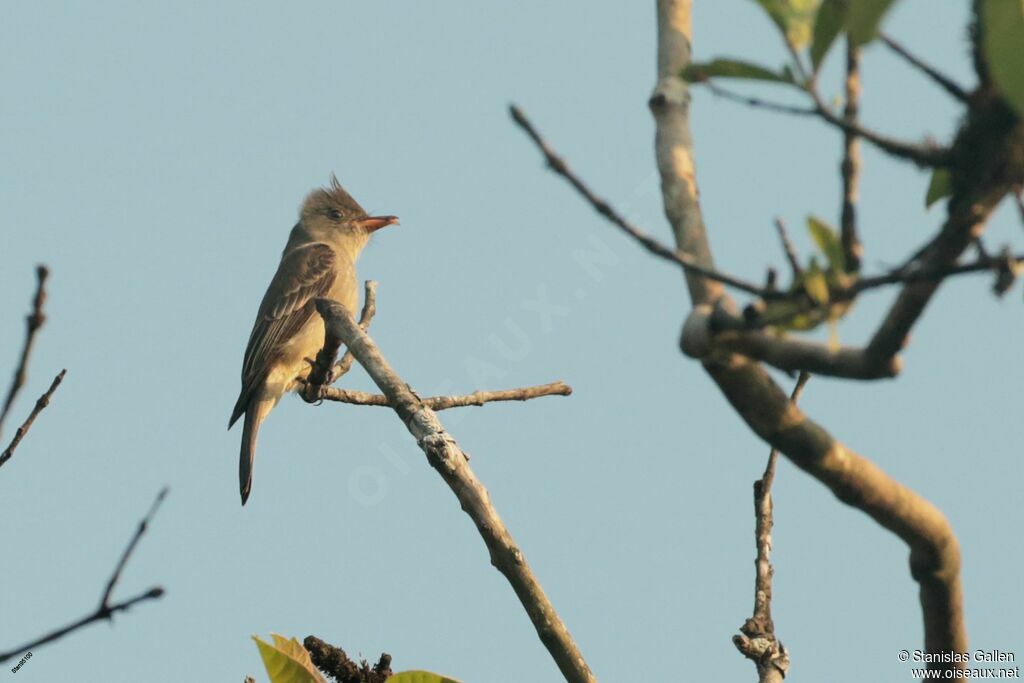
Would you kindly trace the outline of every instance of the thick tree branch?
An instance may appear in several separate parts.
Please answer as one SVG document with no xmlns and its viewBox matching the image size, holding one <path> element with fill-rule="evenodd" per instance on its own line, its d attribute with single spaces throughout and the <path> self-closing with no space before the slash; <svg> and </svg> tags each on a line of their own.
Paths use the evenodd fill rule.
<svg viewBox="0 0 1024 683">
<path fill-rule="evenodd" d="M 941 231 L 922 251 L 915 264 L 915 270 L 921 273 L 951 272 L 973 272 L 957 265 L 956 261 L 963 252 L 981 233 L 989 216 L 1009 188 L 1008 184 L 998 182 L 991 186 L 979 187 L 951 202 L 949 215 Z M 906 284 L 867 346 L 867 352 L 878 357 L 892 357 L 907 343 L 910 331 L 942 282 L 942 278 L 908 278 L 909 273 L 901 277 Z M 978 258 L 976 264 L 988 263 L 995 266 L 995 259 Z"/>
<path fill-rule="evenodd" d="M 592 682 L 596 679 L 562 621 L 534 575 L 525 558 L 490 501 L 489 494 L 468 465 L 468 457 L 446 431 L 436 416 L 393 370 L 372 341 L 342 306 L 336 302 L 320 299 L 316 303 L 318 312 L 324 317 L 327 337 L 326 345 L 344 343 L 382 391 L 433 466 L 456 495 L 463 509 L 473 520 L 489 551 L 492 563 L 509 581 L 533 623 L 539 636 L 567 680 L 573 682 Z"/>
<path fill-rule="evenodd" d="M 126 611 L 136 604 L 149 600 L 162 598 L 165 590 L 159 586 L 155 586 L 142 593 L 123 601 L 111 604 L 110 599 L 123 570 L 134 550 L 168 491 L 166 487 L 160 491 L 150 509 L 140 522 L 135 534 L 120 558 L 101 596 L 100 602 L 95 611 L 68 625 L 11 650 L 0 653 L 0 663 L 4 661 L 54 641 L 78 629 L 98 621 L 105 620 L 111 621 L 116 613 Z"/>
<path fill-rule="evenodd" d="M 794 406 L 761 365 L 739 354 L 723 353 L 709 356 L 703 365 L 737 412 L 754 432 L 828 487 L 841 500 L 861 510 L 905 541 L 910 548 L 911 574 L 919 584 L 925 631 L 925 649 L 932 651 L 963 651 L 968 645 L 963 615 L 958 544 L 946 518 L 933 505 L 886 475 L 879 467 L 846 448 Z M 680 245 L 686 244 L 690 250 L 706 254 L 705 264 L 712 260 L 700 212 L 693 169 L 686 84 L 674 77 L 686 67 L 690 58 L 691 32 L 690 0 L 658 0 L 658 79 L 655 98 L 662 102 L 669 87 L 671 106 L 655 107 L 657 159 L 662 173 L 666 211 Z M 691 286 L 691 299 L 710 316 L 715 297 L 704 288 Z M 862 130 L 853 131 L 865 138 Z M 678 197 L 687 197 L 682 205 Z"/>
<path fill-rule="evenodd" d="M 47 266 L 39 264 L 36 269 L 37 281 L 37 288 L 33 299 L 32 310 L 26 318 L 26 335 L 18 365 L 15 371 L 2 408 L 0 412 L 0 435 L 4 423 L 11 409 L 18 392 L 25 384 L 30 357 L 37 331 L 44 324 L 46 317 L 43 309 L 46 298 L 45 283 L 49 273 Z"/>
<path fill-rule="evenodd" d="M 420 398 L 424 405 L 436 411 L 459 407 L 480 406 L 490 402 L 523 401 L 541 397 L 558 395 L 565 396 L 571 395 L 573 388 L 559 381 L 549 384 L 495 391 L 477 391 L 467 395 L 440 396 Z M 317 400 L 326 400 L 358 405 L 394 407 L 385 395 L 328 387 L 322 387 L 316 396 Z"/>
<path fill-rule="evenodd" d="M 20 443 L 31 427 L 39 413 L 49 405 L 50 399 L 61 383 L 66 373 L 66 369 L 58 373 L 47 390 L 37 400 L 33 409 L 22 425 L 18 428 L 12 440 L 8 446 L 0 455 L 0 466 L 2 466 L 10 459 Z"/>
<path fill-rule="evenodd" d="M 908 51 L 899 43 L 889 36 L 883 33 L 879 33 L 879 37 L 886 46 L 914 67 L 918 69 L 953 97 L 963 102 L 967 101 L 969 96 L 965 89 L 950 78 Z"/>
<path fill-rule="evenodd" d="M 346 350 L 342 358 L 335 364 L 340 348 L 340 340 L 337 346 L 332 347 L 325 346 L 321 349 L 313 363 L 301 395 L 308 402 L 313 402 L 329 397 L 318 395 L 317 389 L 328 386 L 336 381 L 350 370 L 354 359 L 350 351 Z M 376 312 L 376 297 L 377 281 L 367 280 L 364 284 L 364 303 L 360 316 L 359 326 L 364 330 L 368 328 Z"/>
<path fill-rule="evenodd" d="M 733 637 L 733 643 L 742 654 L 756 663 L 760 683 L 781 683 L 788 671 L 790 664 L 789 654 L 776 635 L 771 612 L 773 593 L 772 588 L 774 572 L 770 558 L 772 546 L 773 506 L 771 491 L 779 451 L 772 447 L 763 477 L 754 483 L 755 540 L 757 553 L 755 563 L 755 594 L 753 614 L 740 628 L 741 633 Z M 810 375 L 804 372 L 799 377 L 790 397 L 790 402 L 795 405 Z"/>
</svg>

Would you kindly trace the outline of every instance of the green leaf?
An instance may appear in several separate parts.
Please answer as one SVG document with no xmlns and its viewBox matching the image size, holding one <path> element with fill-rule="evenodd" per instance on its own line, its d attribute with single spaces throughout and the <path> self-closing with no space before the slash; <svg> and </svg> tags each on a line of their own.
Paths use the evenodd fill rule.
<svg viewBox="0 0 1024 683">
<path fill-rule="evenodd" d="M 325 680 L 313 664 L 307 650 L 295 638 L 287 639 L 277 634 L 271 634 L 275 645 L 266 643 L 256 636 L 252 636 L 256 643 L 268 674 L 272 683 L 325 683 Z"/>
<path fill-rule="evenodd" d="M 896 0 L 852 0 L 847 11 L 846 27 L 850 39 L 854 45 L 860 45 L 870 42 L 876 37 L 884 16 Z"/>
<path fill-rule="evenodd" d="M 792 83 L 792 78 L 761 66 L 740 60 L 724 59 L 716 59 L 710 62 L 698 63 L 692 63 L 685 68 L 681 75 L 683 79 L 692 82 L 702 82 L 714 77 L 739 78 L 788 83 Z"/>
<path fill-rule="evenodd" d="M 1006 99 L 1020 115 L 1024 117 L 1024 0 L 982 0 L 982 17 L 984 36 L 984 51 L 994 81 Z"/>
<path fill-rule="evenodd" d="M 804 272 L 801 282 L 802 287 L 814 303 L 821 305 L 827 304 L 829 300 L 829 289 L 825 274 L 818 265 L 816 259 L 812 256 L 810 265 Z"/>
<path fill-rule="evenodd" d="M 798 301 L 786 299 L 768 302 L 760 317 L 766 321 L 770 321 L 776 329 L 805 331 L 813 329 L 826 320 L 827 314 L 823 308 L 816 308 L 808 310 Z"/>
<path fill-rule="evenodd" d="M 952 194 L 952 175 L 950 169 L 942 167 L 935 169 L 932 175 L 925 199 L 925 206 L 928 208 L 937 201 Z"/>
<path fill-rule="evenodd" d="M 807 220 L 809 233 L 827 260 L 830 269 L 845 273 L 846 269 L 845 255 L 838 232 L 823 221 L 813 216 L 809 216 Z"/>
<path fill-rule="evenodd" d="M 798 50 L 810 43 L 813 24 L 820 0 L 755 0 L 763 8 L 782 33 L 786 41 L 793 49 Z"/>
<path fill-rule="evenodd" d="M 813 30 L 813 38 L 810 49 L 810 53 L 813 69 L 817 71 L 845 22 L 848 5 L 847 0 L 823 0 L 815 18 Z"/>
<path fill-rule="evenodd" d="M 460 683 L 454 679 L 434 673 L 423 671 L 406 671 L 393 675 L 386 680 L 385 683 Z"/>
</svg>

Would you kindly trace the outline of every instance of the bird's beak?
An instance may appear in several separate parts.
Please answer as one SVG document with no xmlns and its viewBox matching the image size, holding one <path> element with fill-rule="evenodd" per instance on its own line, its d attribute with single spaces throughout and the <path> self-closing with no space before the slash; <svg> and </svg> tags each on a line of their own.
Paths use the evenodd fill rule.
<svg viewBox="0 0 1024 683">
<path fill-rule="evenodd" d="M 372 216 L 360 219 L 353 222 L 360 228 L 368 232 L 373 232 L 384 227 L 398 223 L 398 218 L 395 216 Z"/>
</svg>

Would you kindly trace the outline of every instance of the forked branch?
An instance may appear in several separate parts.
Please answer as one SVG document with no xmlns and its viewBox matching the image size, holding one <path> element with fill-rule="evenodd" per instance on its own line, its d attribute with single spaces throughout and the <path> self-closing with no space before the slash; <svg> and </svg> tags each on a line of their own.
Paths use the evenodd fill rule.
<svg viewBox="0 0 1024 683">
<path fill-rule="evenodd" d="M 74 622 L 16 648 L 0 653 L 0 663 L 59 639 L 92 623 L 103 620 L 111 621 L 116 613 L 128 610 L 135 605 L 150 600 L 162 598 L 165 590 L 159 586 L 155 586 L 131 598 L 118 602 L 111 603 L 112 594 L 126 565 L 139 541 L 146 531 L 159 506 L 168 493 L 168 488 L 164 487 L 159 493 L 147 513 L 140 522 L 130 542 L 118 561 L 112 574 L 106 584 L 98 606 L 93 612 Z"/>
</svg>

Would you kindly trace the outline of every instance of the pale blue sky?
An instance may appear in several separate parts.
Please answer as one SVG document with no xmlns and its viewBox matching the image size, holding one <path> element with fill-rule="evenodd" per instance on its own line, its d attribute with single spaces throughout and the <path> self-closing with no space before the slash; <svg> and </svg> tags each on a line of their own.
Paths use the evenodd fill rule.
<svg viewBox="0 0 1024 683">
<path fill-rule="evenodd" d="M 90 611 L 135 524 L 162 484 L 173 490 L 124 575 L 120 597 L 162 583 L 167 597 L 37 651 L 17 681 L 232 681 L 265 674 L 249 634 L 316 635 L 369 658 L 388 650 L 399 668 L 430 668 L 473 682 L 556 681 L 559 674 L 468 519 L 393 414 L 382 409 L 284 401 L 262 432 L 250 504 L 239 508 L 236 473 L 239 431 L 225 431 L 251 321 L 303 196 L 334 173 L 368 210 L 401 216 L 402 226 L 381 232 L 360 263 L 360 276 L 381 281 L 373 335 L 404 378 L 423 394 L 566 380 L 574 396 L 445 412 L 443 416 L 601 680 L 750 680 L 754 670 L 729 641 L 752 607 L 753 548 L 750 491 L 768 453 L 675 342 L 688 305 L 678 273 L 615 233 L 543 166 L 536 151 L 507 118 L 507 103 L 518 101 L 584 177 L 638 222 L 668 240 L 654 173 L 651 119 L 645 105 L 654 73 L 654 3 L 516 3 L 22 3 L 8 6 L 0 26 L 1 234 L 0 380 L 16 359 L 37 261 L 52 267 L 48 313 L 25 392 L 5 432 L 5 439 L 58 369 L 68 367 L 66 383 L 0 477 L 0 650 Z M 1021 541 L 1020 287 L 996 301 L 984 276 L 946 284 L 916 330 L 898 381 L 868 384 L 814 379 L 806 391 L 806 409 L 839 437 L 942 507 L 960 535 L 971 646 L 1020 652 Z M 792 681 L 906 679 L 896 652 L 922 644 L 919 610 L 903 544 L 785 462 L 776 482 L 776 621 L 793 655 Z M 747 110 L 698 91 L 693 122 L 703 207 L 720 266 L 754 279 L 783 262 L 771 223 L 780 214 L 806 253 L 801 220 L 812 212 L 834 221 L 838 213 L 838 136 L 820 123 Z M 942 209 L 922 210 L 926 175 L 866 150 L 861 215 L 869 270 L 898 262 L 941 222 Z M 864 121 L 897 136 L 950 135 L 958 113 L 945 96 L 876 45 L 865 54 Z M 750 1 L 697 2 L 694 24 L 697 56 L 734 55 L 777 65 L 785 56 L 773 28 Z M 916 51 L 969 85 L 964 2 L 904 1 L 887 28 Z M 894 294 L 866 297 L 840 329 L 846 342 L 864 341 Z M 1005 205 L 992 225 L 990 245 L 1021 237 L 1016 214 Z M 826 71 L 825 94 L 838 93 L 837 58 Z M 369 390 L 364 373 L 352 372 L 345 385 Z M 560 308 L 552 318 L 535 312 L 545 298 Z M 581 266 L 580 249 L 600 255 L 596 266 Z"/>
</svg>

